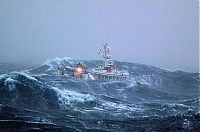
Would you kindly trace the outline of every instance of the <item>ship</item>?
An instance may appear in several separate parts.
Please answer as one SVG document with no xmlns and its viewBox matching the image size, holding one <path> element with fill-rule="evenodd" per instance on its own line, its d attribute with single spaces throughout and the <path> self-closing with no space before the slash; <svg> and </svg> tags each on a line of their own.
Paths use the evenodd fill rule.
<svg viewBox="0 0 200 132">
<path fill-rule="evenodd" d="M 111 55 L 111 48 L 107 43 L 103 45 L 101 49 L 100 49 L 98 54 L 103 56 L 103 64 L 101 65 L 99 65 L 91 69 L 88 69 L 86 70 L 81 62 L 80 62 L 73 67 L 63 66 L 58 68 L 60 76 L 61 75 L 67 75 L 72 77 L 79 78 L 86 80 L 116 80 L 120 81 L 127 80 L 129 77 L 129 73 L 127 70 L 123 69 L 121 70 L 117 69 L 117 68 Z"/>
<path fill-rule="evenodd" d="M 111 48 L 107 43 L 100 49 L 99 54 L 102 54 L 103 60 L 103 65 L 104 66 L 100 65 L 90 70 L 89 73 L 93 75 L 96 80 L 127 80 L 129 76 L 129 72 L 128 71 L 123 69 L 124 70 L 118 70 L 111 55 Z"/>
</svg>

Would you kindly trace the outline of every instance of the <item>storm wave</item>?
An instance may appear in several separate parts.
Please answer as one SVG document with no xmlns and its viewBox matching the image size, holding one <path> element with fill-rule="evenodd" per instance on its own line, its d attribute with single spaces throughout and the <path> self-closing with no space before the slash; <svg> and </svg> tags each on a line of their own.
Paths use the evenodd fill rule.
<svg viewBox="0 0 200 132">
<path fill-rule="evenodd" d="M 143 130 L 150 131 L 169 130 L 173 128 L 176 130 L 198 130 L 199 119 L 199 106 L 200 102 L 199 91 L 199 74 L 195 73 L 188 73 L 180 71 L 169 71 L 149 66 L 124 62 L 115 62 L 119 68 L 127 67 L 127 68 L 131 74 L 131 79 L 123 82 L 117 81 L 84 81 L 84 80 L 61 76 L 57 75 L 57 65 L 68 65 L 70 66 L 79 61 L 68 58 L 58 58 L 47 61 L 43 65 L 36 68 L 17 72 L 16 71 L 3 74 L 0 75 L 0 125 L 1 123 L 5 130 L 7 126 L 5 122 L 13 122 L 22 124 L 20 128 L 23 130 L 28 129 L 25 124 L 41 130 L 50 129 L 65 131 L 66 130 L 78 131 L 87 130 L 97 130 L 114 131 L 118 130 L 123 131 Z M 89 69 L 101 63 L 101 61 L 91 61 L 81 60 L 85 68 Z M 178 123 L 173 126 L 172 121 L 173 120 Z M 165 121 L 159 127 L 158 124 L 161 121 Z M 171 128 L 165 124 L 172 124 Z M 40 125 L 36 125 L 37 121 Z"/>
</svg>

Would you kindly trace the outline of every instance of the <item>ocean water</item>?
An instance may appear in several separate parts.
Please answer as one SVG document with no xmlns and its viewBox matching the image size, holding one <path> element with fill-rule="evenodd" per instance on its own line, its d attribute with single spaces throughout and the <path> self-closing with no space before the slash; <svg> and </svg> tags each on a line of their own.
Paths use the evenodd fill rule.
<svg viewBox="0 0 200 132">
<path fill-rule="evenodd" d="M 0 64 L 0 131 L 82 131 L 110 131 L 114 132 L 119 131 L 190 131 L 200 131 L 200 100 L 199 73 L 189 73 L 181 71 L 171 70 L 165 70 L 150 66 L 132 63 L 122 62 L 116 62 L 118 69 L 127 68 L 131 75 L 130 79 L 122 82 L 116 81 L 86 81 L 69 77 L 56 75 L 58 65 L 66 65 L 71 66 L 79 61 L 68 58 L 56 58 L 45 62 L 40 67 L 9 64 Z M 80 60 L 84 65 L 84 67 L 88 69 L 102 63 L 102 61 L 89 60 Z"/>
</svg>

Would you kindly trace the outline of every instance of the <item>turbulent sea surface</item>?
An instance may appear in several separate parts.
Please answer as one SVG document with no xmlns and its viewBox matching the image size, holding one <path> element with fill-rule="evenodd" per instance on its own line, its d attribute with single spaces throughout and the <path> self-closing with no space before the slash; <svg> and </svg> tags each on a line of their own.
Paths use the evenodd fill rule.
<svg viewBox="0 0 200 132">
<path fill-rule="evenodd" d="M 199 107 L 200 103 L 199 86 L 199 73 L 190 73 L 179 71 L 165 70 L 150 66 L 132 63 L 122 62 L 116 62 L 118 69 L 127 68 L 132 76 L 129 80 L 121 82 L 117 81 L 88 81 L 56 75 L 57 65 L 66 65 L 71 66 L 78 61 L 68 58 L 56 58 L 48 61 L 42 65 L 35 68 L 23 66 L 18 66 L 7 64 L 0 64 L 0 131 L 82 131 L 164 131 L 200 131 L 200 112 Z M 102 63 L 102 61 L 90 61 L 82 60 L 83 65 L 88 69 Z"/>
</svg>

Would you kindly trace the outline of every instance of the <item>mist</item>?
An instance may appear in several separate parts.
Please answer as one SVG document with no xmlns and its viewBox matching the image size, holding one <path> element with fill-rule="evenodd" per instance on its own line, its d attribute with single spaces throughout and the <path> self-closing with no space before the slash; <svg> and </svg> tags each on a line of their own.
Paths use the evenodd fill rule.
<svg viewBox="0 0 200 132">
<path fill-rule="evenodd" d="M 167 69 L 179 69 L 184 71 L 195 72 L 199 72 L 199 6 L 198 1 L 192 0 L 132 0 L 115 0 L 111 1 L 105 0 L 56 0 L 58 1 L 50 0 L 41 1 L 37 0 L 28 0 L 14 1 L 0 0 L 0 62 L 19 63 L 42 63 L 47 60 L 57 57 L 63 57 L 68 56 L 77 59 L 102 59 L 98 55 L 98 51 L 101 47 L 103 43 L 108 42 L 112 48 L 112 54 L 115 60 L 126 61 L 151 65 Z"/>
</svg>

